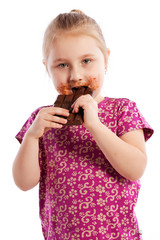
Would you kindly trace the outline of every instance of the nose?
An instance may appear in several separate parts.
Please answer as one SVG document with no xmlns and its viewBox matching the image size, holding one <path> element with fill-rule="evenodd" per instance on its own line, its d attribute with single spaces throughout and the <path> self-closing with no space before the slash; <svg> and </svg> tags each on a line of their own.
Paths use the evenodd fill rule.
<svg viewBox="0 0 160 240">
<path fill-rule="evenodd" d="M 77 81 L 81 81 L 83 79 L 82 76 L 82 75 L 79 68 L 75 67 L 71 69 L 70 74 L 70 81 L 76 82 Z"/>
</svg>

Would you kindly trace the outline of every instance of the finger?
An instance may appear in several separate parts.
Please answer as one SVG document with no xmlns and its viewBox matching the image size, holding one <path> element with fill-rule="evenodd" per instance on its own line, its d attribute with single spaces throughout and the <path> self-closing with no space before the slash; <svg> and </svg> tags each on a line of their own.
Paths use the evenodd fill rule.
<svg viewBox="0 0 160 240">
<path fill-rule="evenodd" d="M 40 113 L 43 114 L 49 114 L 53 115 L 57 114 L 58 115 L 68 116 L 69 112 L 69 110 L 67 109 L 56 107 L 46 107 L 48 108 L 44 108 L 40 110 Z"/>
<path fill-rule="evenodd" d="M 79 104 L 75 104 L 73 108 L 72 113 L 78 113 L 79 111 L 79 107 L 81 107 L 77 105 Z"/>
<path fill-rule="evenodd" d="M 69 113 L 65 114 L 67 116 L 62 117 L 64 116 L 61 117 L 61 115 L 59 117 L 57 113 L 57 115 L 53 115 L 51 114 L 45 113 L 42 118 L 47 121 L 55 122 L 63 124 L 66 124 L 67 123 L 67 119 L 63 117 L 68 117 L 69 115 Z M 59 112 L 61 113 L 61 111 Z"/>
<path fill-rule="evenodd" d="M 69 110 L 67 109 L 55 107 L 54 110 L 54 115 L 56 115 L 67 116 L 65 117 L 69 116 Z"/>
<path fill-rule="evenodd" d="M 55 116 L 53 116 L 52 119 L 52 121 L 58 123 L 62 124 L 66 124 L 67 123 L 67 119 L 61 117 Z"/>
<path fill-rule="evenodd" d="M 78 113 L 79 111 L 79 109 L 80 107 L 84 109 L 86 104 L 87 104 L 88 100 L 89 99 L 85 96 L 87 95 L 85 95 L 80 97 L 72 104 L 71 108 L 72 106 L 73 110 L 72 112 L 74 113 Z"/>
<path fill-rule="evenodd" d="M 74 106 L 77 102 L 81 102 L 80 103 L 89 101 L 93 99 L 91 96 L 92 95 L 86 94 L 81 96 L 77 99 L 76 100 L 72 105 L 71 107 L 75 107 Z"/>
<path fill-rule="evenodd" d="M 54 122 L 46 121 L 46 127 L 44 128 L 62 128 L 63 126 L 63 124 L 56 123 Z"/>
<path fill-rule="evenodd" d="M 47 114 L 44 119 L 44 120 L 52 122 L 54 122 L 62 124 L 66 124 L 67 123 L 67 119 L 64 118 L 59 116 L 53 115 L 55 116 L 48 114 Z"/>
</svg>

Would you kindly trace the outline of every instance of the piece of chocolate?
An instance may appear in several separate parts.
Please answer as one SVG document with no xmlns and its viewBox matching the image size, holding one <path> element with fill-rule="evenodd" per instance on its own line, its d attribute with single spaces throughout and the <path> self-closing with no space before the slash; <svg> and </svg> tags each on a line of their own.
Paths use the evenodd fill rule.
<svg viewBox="0 0 160 240">
<path fill-rule="evenodd" d="M 80 86 L 82 87 L 78 87 L 72 88 L 72 90 L 73 94 L 67 95 L 58 95 L 58 96 L 54 104 L 54 107 L 58 107 L 68 109 L 70 113 L 69 118 L 68 116 L 66 125 L 81 125 L 83 122 L 83 109 L 81 108 L 79 108 L 79 112 L 77 113 L 72 113 L 72 109 L 71 107 L 72 105 L 80 96 L 88 94 L 92 95 L 93 94 L 93 90 L 86 86 Z M 65 116 L 60 116 L 63 117 Z"/>
</svg>

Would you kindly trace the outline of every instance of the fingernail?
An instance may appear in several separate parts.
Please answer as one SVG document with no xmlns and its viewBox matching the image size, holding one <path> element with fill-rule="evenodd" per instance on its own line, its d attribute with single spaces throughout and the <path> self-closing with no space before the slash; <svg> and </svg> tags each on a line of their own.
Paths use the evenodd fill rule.
<svg viewBox="0 0 160 240">
<path fill-rule="evenodd" d="M 76 114 L 78 112 L 78 108 L 76 108 L 75 111 Z"/>
</svg>

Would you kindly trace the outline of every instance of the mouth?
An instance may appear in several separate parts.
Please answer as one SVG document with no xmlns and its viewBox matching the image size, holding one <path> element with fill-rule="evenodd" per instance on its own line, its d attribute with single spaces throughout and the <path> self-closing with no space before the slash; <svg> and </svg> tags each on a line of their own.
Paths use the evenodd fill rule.
<svg viewBox="0 0 160 240">
<path fill-rule="evenodd" d="M 88 80 L 82 81 L 84 80 L 80 81 L 82 80 L 79 81 L 76 81 L 71 84 L 71 89 L 75 87 L 81 87 L 82 86 L 92 88 L 90 89 L 96 90 L 99 86 L 97 79 L 93 77 L 89 76 L 87 79 Z"/>
<path fill-rule="evenodd" d="M 84 87 L 88 87 L 92 89 L 92 90 L 96 90 L 99 86 L 97 81 L 96 78 L 94 78 L 90 76 L 89 76 L 87 80 L 85 81 L 81 80 L 83 81 L 79 80 L 80 81 L 74 81 L 69 84 L 64 84 L 58 87 L 57 90 L 60 94 L 64 95 L 68 95 L 73 94 L 74 89 L 76 89 L 83 86 Z"/>
</svg>

